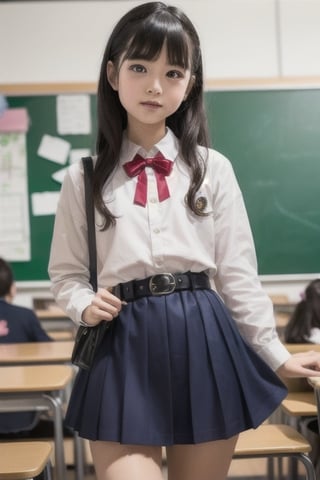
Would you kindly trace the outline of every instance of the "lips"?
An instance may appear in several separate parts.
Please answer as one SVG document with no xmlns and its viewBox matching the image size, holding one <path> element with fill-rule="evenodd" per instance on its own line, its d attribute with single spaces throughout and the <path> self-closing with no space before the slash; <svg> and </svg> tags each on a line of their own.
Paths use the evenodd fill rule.
<svg viewBox="0 0 320 480">
<path fill-rule="evenodd" d="M 150 107 L 157 108 L 161 107 L 161 104 L 157 102 L 149 101 L 145 101 L 147 102 L 142 102 L 140 103 L 144 106 Z"/>
</svg>

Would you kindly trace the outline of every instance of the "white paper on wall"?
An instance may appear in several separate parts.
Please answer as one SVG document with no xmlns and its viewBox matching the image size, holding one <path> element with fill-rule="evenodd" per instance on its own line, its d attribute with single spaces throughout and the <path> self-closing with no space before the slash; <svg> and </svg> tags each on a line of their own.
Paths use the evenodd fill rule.
<svg viewBox="0 0 320 480">
<path fill-rule="evenodd" d="M 58 95 L 56 105 L 57 113 L 57 130 L 60 135 L 77 134 L 82 134 L 86 135 L 91 133 L 91 124 L 90 101 L 90 96 L 86 94 L 79 95 Z"/>
<path fill-rule="evenodd" d="M 34 193 L 31 195 L 32 209 L 32 213 L 34 216 L 49 215 L 55 215 L 59 198 L 60 192 L 52 191 L 54 192 L 44 192 Z"/>
<path fill-rule="evenodd" d="M 65 140 L 61 138 L 53 136 L 46 134 L 42 137 L 37 153 L 39 156 L 51 161 L 64 165 L 67 161 L 69 153 L 71 147 L 70 143 Z"/>
<path fill-rule="evenodd" d="M 7 133 L 0 133 L 0 255 L 9 261 L 28 261 L 31 259 L 30 236 L 27 170 L 26 137 L 25 133 L 9 132 Z"/>
</svg>

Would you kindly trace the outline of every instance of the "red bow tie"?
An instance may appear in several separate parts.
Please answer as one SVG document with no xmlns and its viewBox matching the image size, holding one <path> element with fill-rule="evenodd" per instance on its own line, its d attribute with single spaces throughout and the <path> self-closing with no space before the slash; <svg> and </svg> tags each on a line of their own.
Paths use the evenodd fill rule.
<svg viewBox="0 0 320 480">
<path fill-rule="evenodd" d="M 124 164 L 123 167 L 130 178 L 138 175 L 138 179 L 134 199 L 134 203 L 145 207 L 147 202 L 147 176 L 145 172 L 145 167 L 148 166 L 153 168 L 155 173 L 157 184 L 159 201 L 162 201 L 170 197 L 170 195 L 165 177 L 169 175 L 173 166 L 173 162 L 164 158 L 162 154 L 160 153 L 152 158 L 144 158 L 138 154 L 134 158 L 133 160 Z"/>
</svg>

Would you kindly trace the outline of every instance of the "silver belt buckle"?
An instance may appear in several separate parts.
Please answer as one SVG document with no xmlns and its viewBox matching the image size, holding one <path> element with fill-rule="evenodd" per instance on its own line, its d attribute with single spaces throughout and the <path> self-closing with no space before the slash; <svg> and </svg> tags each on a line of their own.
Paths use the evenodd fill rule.
<svg viewBox="0 0 320 480">
<path fill-rule="evenodd" d="M 173 274 L 169 273 L 164 273 L 160 274 L 157 274 L 152 276 L 149 281 L 149 288 L 151 293 L 156 296 L 159 295 L 164 295 L 172 293 L 175 290 L 176 286 L 176 282 L 174 277 Z"/>
</svg>

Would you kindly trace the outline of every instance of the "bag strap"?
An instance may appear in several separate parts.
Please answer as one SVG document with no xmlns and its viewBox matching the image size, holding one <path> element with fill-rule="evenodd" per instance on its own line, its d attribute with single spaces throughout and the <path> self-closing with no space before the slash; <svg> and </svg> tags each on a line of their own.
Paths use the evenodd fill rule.
<svg viewBox="0 0 320 480">
<path fill-rule="evenodd" d="M 92 157 L 83 157 L 82 160 L 84 171 L 85 202 L 87 222 L 88 239 L 89 259 L 90 282 L 95 292 L 97 291 L 97 262 L 96 243 L 95 224 L 94 213 L 93 190 L 93 164 Z"/>
</svg>

